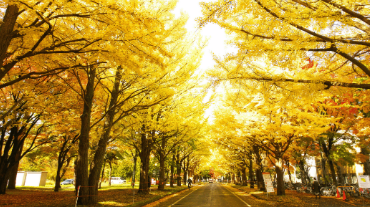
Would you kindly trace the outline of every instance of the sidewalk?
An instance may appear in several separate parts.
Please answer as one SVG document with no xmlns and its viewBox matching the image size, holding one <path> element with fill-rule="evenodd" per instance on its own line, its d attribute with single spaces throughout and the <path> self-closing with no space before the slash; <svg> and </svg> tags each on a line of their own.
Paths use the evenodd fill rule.
<svg viewBox="0 0 370 207">
<path fill-rule="evenodd" d="M 370 199 L 364 199 L 357 197 L 351 197 L 347 196 L 348 201 L 343 201 L 342 198 L 337 198 L 334 196 L 327 197 L 321 196 L 321 199 L 316 199 L 314 195 L 305 193 L 298 193 L 293 190 L 285 190 L 286 196 L 278 196 L 274 193 L 275 194 L 269 193 L 268 197 L 266 192 L 258 191 L 256 188 L 252 189 L 248 186 L 233 185 L 228 185 L 240 191 L 248 193 L 248 197 L 254 200 L 249 199 L 249 202 L 256 204 L 251 206 L 280 206 L 289 207 L 293 206 L 306 207 L 310 206 L 331 207 L 348 207 L 359 206 L 359 207 L 363 206 L 365 207 L 370 206 Z"/>
</svg>

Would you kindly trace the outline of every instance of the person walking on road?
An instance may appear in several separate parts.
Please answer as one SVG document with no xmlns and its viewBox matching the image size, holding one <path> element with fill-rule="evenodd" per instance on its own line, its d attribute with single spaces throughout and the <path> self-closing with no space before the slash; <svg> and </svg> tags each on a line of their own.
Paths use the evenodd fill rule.
<svg viewBox="0 0 370 207">
<path fill-rule="evenodd" d="M 187 180 L 188 184 L 188 188 L 190 189 L 192 182 L 192 180 L 190 178 Z"/>
<path fill-rule="evenodd" d="M 319 197 L 320 200 L 320 195 L 321 197 L 320 192 L 320 186 L 317 180 L 316 179 L 315 177 L 314 180 L 312 187 L 313 192 L 316 196 L 316 200 L 318 195 Z"/>
</svg>

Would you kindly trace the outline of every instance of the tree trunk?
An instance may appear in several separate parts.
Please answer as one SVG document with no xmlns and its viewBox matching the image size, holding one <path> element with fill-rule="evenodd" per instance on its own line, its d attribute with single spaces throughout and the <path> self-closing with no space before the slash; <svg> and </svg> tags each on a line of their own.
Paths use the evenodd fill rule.
<svg viewBox="0 0 370 207">
<path fill-rule="evenodd" d="M 366 162 L 365 160 L 363 164 L 364 166 L 364 175 L 370 175 L 370 159 L 368 159 L 370 158 L 366 159 Z M 361 152 L 363 155 L 367 155 L 368 156 L 369 154 L 367 149 L 365 148 L 367 147 L 363 147 L 362 149 L 361 147 Z"/>
<path fill-rule="evenodd" d="M 159 154 L 160 171 L 159 174 L 159 181 L 158 190 L 164 190 L 165 184 L 165 159 L 163 151 L 161 150 Z"/>
<path fill-rule="evenodd" d="M 344 185 L 343 174 L 342 174 L 340 166 L 336 163 L 335 166 L 336 164 L 337 169 L 337 173 L 338 177 L 339 185 Z"/>
<path fill-rule="evenodd" d="M 184 159 L 183 162 L 183 182 L 185 186 L 187 181 L 186 166 L 186 159 Z"/>
<path fill-rule="evenodd" d="M 18 150 L 17 155 L 16 153 L 15 158 L 16 162 L 12 169 L 10 174 L 9 177 L 8 189 L 15 189 L 16 187 L 16 179 L 19 166 L 19 164 L 21 157 L 23 149 L 24 143 L 23 141 L 19 149 Z"/>
<path fill-rule="evenodd" d="M 60 185 L 61 179 L 60 173 L 62 166 L 63 165 L 59 159 L 58 158 L 58 162 L 57 171 L 55 183 L 54 192 L 58 192 L 61 187 Z"/>
<path fill-rule="evenodd" d="M 106 150 L 110 136 L 111 130 L 113 126 L 114 122 L 114 117 L 117 110 L 115 109 L 120 91 L 120 84 L 122 76 L 122 67 L 118 65 L 116 72 L 114 85 L 111 94 L 111 98 L 108 110 L 106 114 L 103 130 L 103 134 L 100 139 L 98 143 L 98 147 L 95 153 L 90 170 L 89 181 L 89 186 L 94 186 L 89 188 L 90 192 L 89 199 L 89 204 L 96 205 L 98 202 L 98 188 L 99 178 L 102 167 L 104 161 L 104 157 L 106 153 Z"/>
<path fill-rule="evenodd" d="M 0 177 L 0 194 L 5 194 L 6 192 L 6 188 L 9 176 L 11 171 L 10 170 L 6 170 L 6 171 L 2 169 L 1 168 L 1 173 L 2 175 Z"/>
<path fill-rule="evenodd" d="M 65 147 L 68 141 L 66 140 L 63 144 L 63 145 L 60 152 L 59 153 L 58 157 L 57 170 L 55 183 L 54 192 L 58 192 L 61 187 L 60 185 L 61 179 L 61 170 L 63 166 L 65 159 L 66 154 L 67 156 L 68 149 L 66 153 L 65 148 Z"/>
<path fill-rule="evenodd" d="M 78 201 L 78 205 L 88 205 L 89 201 L 89 188 L 87 187 L 89 184 L 89 176 L 88 172 L 89 162 L 89 152 L 88 154 L 89 147 L 89 138 L 90 126 L 91 112 L 94 95 L 94 84 L 96 73 L 96 68 L 89 66 L 88 78 L 88 82 L 86 86 L 84 97 L 84 102 L 83 113 L 81 116 L 81 127 L 79 141 L 79 145 L 77 165 L 76 182 L 76 193 L 79 186 L 81 186 L 79 192 L 79 197 Z"/>
<path fill-rule="evenodd" d="M 329 167 L 331 172 L 331 176 L 333 180 L 333 182 L 337 187 L 338 183 L 336 177 L 333 161 L 331 159 L 331 151 L 333 144 L 334 136 L 334 132 L 332 135 L 331 133 L 329 137 L 328 135 L 328 144 L 326 145 L 325 141 L 322 140 L 321 142 L 321 146 L 326 158 L 328 161 Z"/>
<path fill-rule="evenodd" d="M 111 186 L 111 178 L 112 168 L 112 164 L 113 163 L 109 162 L 110 169 L 109 174 L 109 184 L 107 185 Z"/>
<path fill-rule="evenodd" d="M 189 154 L 187 157 L 186 172 L 187 176 L 185 181 L 185 185 L 187 183 L 187 179 L 191 178 L 190 177 L 189 172 L 189 165 L 190 161 L 189 158 Z"/>
<path fill-rule="evenodd" d="M 247 179 L 246 172 L 246 168 L 244 165 L 241 170 L 242 172 L 242 184 L 243 186 L 247 186 Z"/>
<path fill-rule="evenodd" d="M 8 187 L 6 188 L 11 189 L 15 189 L 16 187 L 16 180 L 19 164 L 19 160 L 12 168 L 10 171 L 11 171 L 10 174 L 8 183 Z"/>
<path fill-rule="evenodd" d="M 30 122 L 25 122 L 26 125 L 20 126 L 22 127 L 17 126 L 13 126 L 10 130 L 7 140 L 4 147 L 0 146 L 0 194 L 6 194 L 6 186 L 8 185 L 8 181 L 11 176 L 12 172 L 18 169 L 17 165 L 20 160 L 24 141 L 28 135 L 29 132 L 33 127 L 39 119 L 34 117 Z M 6 131 L 5 128 L 2 132 L 0 144 L 3 145 L 5 135 Z M 26 129 L 28 124 L 32 123 L 31 124 L 26 131 Z M 30 115 L 29 118 L 33 118 Z"/>
<path fill-rule="evenodd" d="M 287 169 L 288 173 L 290 182 L 293 183 L 292 180 L 291 173 L 289 167 L 290 169 L 290 164 L 289 160 L 286 161 Z"/>
<path fill-rule="evenodd" d="M 104 160 L 103 167 L 101 174 L 99 185 L 99 189 L 100 189 L 104 178 L 105 162 Z"/>
<path fill-rule="evenodd" d="M 8 5 L 4 16 L 2 24 L 0 24 L 0 67 L 2 67 L 5 59 L 6 59 L 9 46 L 13 37 L 13 32 L 19 12 L 19 8 L 18 8 L 17 4 L 12 4 Z M 6 70 L 1 69 L 0 72 L 0 80 L 2 80 L 5 76 L 8 71 Z"/>
<path fill-rule="evenodd" d="M 171 170 L 170 183 L 170 187 L 174 187 L 173 183 L 174 181 L 174 169 L 175 161 L 176 157 L 175 159 L 175 153 L 173 153 L 173 155 L 171 165 Z"/>
<path fill-rule="evenodd" d="M 254 178 L 253 173 L 253 163 L 252 156 L 250 156 L 249 161 L 250 161 L 249 166 L 249 176 L 250 184 L 250 188 L 254 188 L 254 185 L 253 178 L 254 180 L 253 176 Z"/>
<path fill-rule="evenodd" d="M 329 159 L 328 162 L 330 168 L 331 174 L 332 180 L 333 178 L 333 183 L 337 186 L 338 186 L 338 182 L 337 182 L 335 170 L 334 166 L 333 161 Z"/>
<path fill-rule="evenodd" d="M 236 176 L 236 182 L 238 185 L 242 185 L 241 182 L 241 174 L 240 170 L 238 170 Z"/>
<path fill-rule="evenodd" d="M 136 179 L 136 170 L 137 166 L 136 168 L 137 162 L 137 155 L 135 152 L 134 159 L 134 165 L 133 169 L 132 184 L 133 189 L 134 188 Z"/>
<path fill-rule="evenodd" d="M 70 156 L 69 159 L 68 157 L 65 165 L 64 168 L 61 169 L 63 169 L 61 173 L 60 174 L 60 178 L 62 179 L 67 171 L 70 164 L 70 162 L 74 156 Z"/>
<path fill-rule="evenodd" d="M 326 161 L 322 155 L 322 152 L 321 154 L 321 160 L 322 170 L 322 174 L 325 184 L 328 185 L 329 183 L 329 182 L 326 176 L 327 172 L 326 174 Z"/>
<path fill-rule="evenodd" d="M 283 166 L 283 161 L 281 157 L 277 157 L 277 161 L 275 165 L 275 169 L 277 176 L 277 195 L 285 195 L 284 177 Z"/>
<path fill-rule="evenodd" d="M 177 153 L 177 157 L 176 162 L 177 170 L 176 174 L 177 172 L 177 186 L 181 186 L 181 175 L 180 177 L 181 173 L 181 168 L 180 155 L 178 151 Z"/>
<path fill-rule="evenodd" d="M 303 158 L 302 157 L 300 161 L 299 159 L 299 165 L 300 169 L 301 179 L 303 184 L 307 184 L 306 175 L 305 171 Z"/>
<path fill-rule="evenodd" d="M 256 146 L 257 145 L 253 146 L 254 153 L 256 158 L 256 163 L 257 167 L 256 171 L 257 183 L 258 189 L 262 191 L 265 191 L 265 185 L 263 180 L 262 171 L 262 159 L 260 155 L 259 148 L 260 147 Z"/>
<path fill-rule="evenodd" d="M 166 168 L 166 173 L 165 182 L 166 184 L 169 179 L 169 170 L 170 169 Z"/>
<path fill-rule="evenodd" d="M 141 160 L 140 171 L 140 184 L 138 193 L 147 194 L 149 193 L 149 187 L 150 181 L 148 177 L 149 177 L 149 164 L 150 160 L 151 144 L 151 140 L 147 139 L 147 135 L 145 131 L 145 125 L 142 126 L 141 141 L 141 151 L 139 155 Z"/>
</svg>

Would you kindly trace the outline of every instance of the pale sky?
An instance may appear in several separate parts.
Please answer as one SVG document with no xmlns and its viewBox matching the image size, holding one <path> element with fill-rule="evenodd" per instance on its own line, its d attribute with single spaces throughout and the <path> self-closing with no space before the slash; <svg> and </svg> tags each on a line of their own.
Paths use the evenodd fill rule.
<svg viewBox="0 0 370 207">
<path fill-rule="evenodd" d="M 222 56 L 228 53 L 234 52 L 237 50 L 226 45 L 225 42 L 227 40 L 227 36 L 224 30 L 217 25 L 213 24 L 208 24 L 200 30 L 201 37 L 208 39 L 208 43 L 206 48 L 205 48 L 203 57 L 199 69 L 203 72 L 208 69 L 212 69 L 215 62 L 213 59 L 212 52 L 218 56 Z M 189 17 L 186 27 L 188 30 L 188 32 L 198 32 L 197 22 L 195 20 L 196 18 L 201 16 L 201 8 L 199 4 L 201 2 L 210 2 L 213 0 L 179 0 L 174 12 L 178 18 L 181 12 L 186 13 Z M 213 112 L 215 109 L 215 104 L 212 104 L 211 107 L 206 110 L 205 117 L 209 118 L 208 122 L 212 123 L 214 119 Z M 209 91 L 210 92 L 206 97 L 204 102 L 208 102 L 210 97 L 213 92 Z M 220 87 L 216 90 L 219 91 Z"/>
<path fill-rule="evenodd" d="M 227 38 L 226 32 L 217 25 L 213 24 L 208 24 L 200 30 L 202 37 L 210 38 L 209 39 L 207 46 L 205 50 L 200 68 L 201 70 L 205 70 L 211 68 L 215 63 L 212 57 L 211 51 L 218 56 L 222 56 L 229 52 L 229 53 L 236 50 L 226 46 L 225 41 Z M 179 15 L 181 11 L 187 13 L 189 17 L 186 27 L 189 32 L 195 32 L 197 29 L 197 24 L 195 20 L 196 18 L 201 16 L 201 8 L 199 4 L 201 2 L 210 2 L 213 0 L 179 0 L 174 12 L 177 15 Z"/>
</svg>

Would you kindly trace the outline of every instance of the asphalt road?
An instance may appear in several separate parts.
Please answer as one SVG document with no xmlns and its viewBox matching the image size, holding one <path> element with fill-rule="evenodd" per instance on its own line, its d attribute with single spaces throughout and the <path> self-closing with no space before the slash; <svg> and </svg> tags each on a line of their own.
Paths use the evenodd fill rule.
<svg viewBox="0 0 370 207">
<path fill-rule="evenodd" d="M 235 194 L 226 187 L 216 183 L 211 183 L 204 186 L 191 188 L 188 192 L 179 196 L 173 198 L 157 206 L 163 207 L 166 206 L 166 207 L 171 206 L 179 206 L 200 207 L 220 207 L 231 206 L 235 207 L 242 206 L 244 207 L 249 205 L 243 201 Z"/>
</svg>

